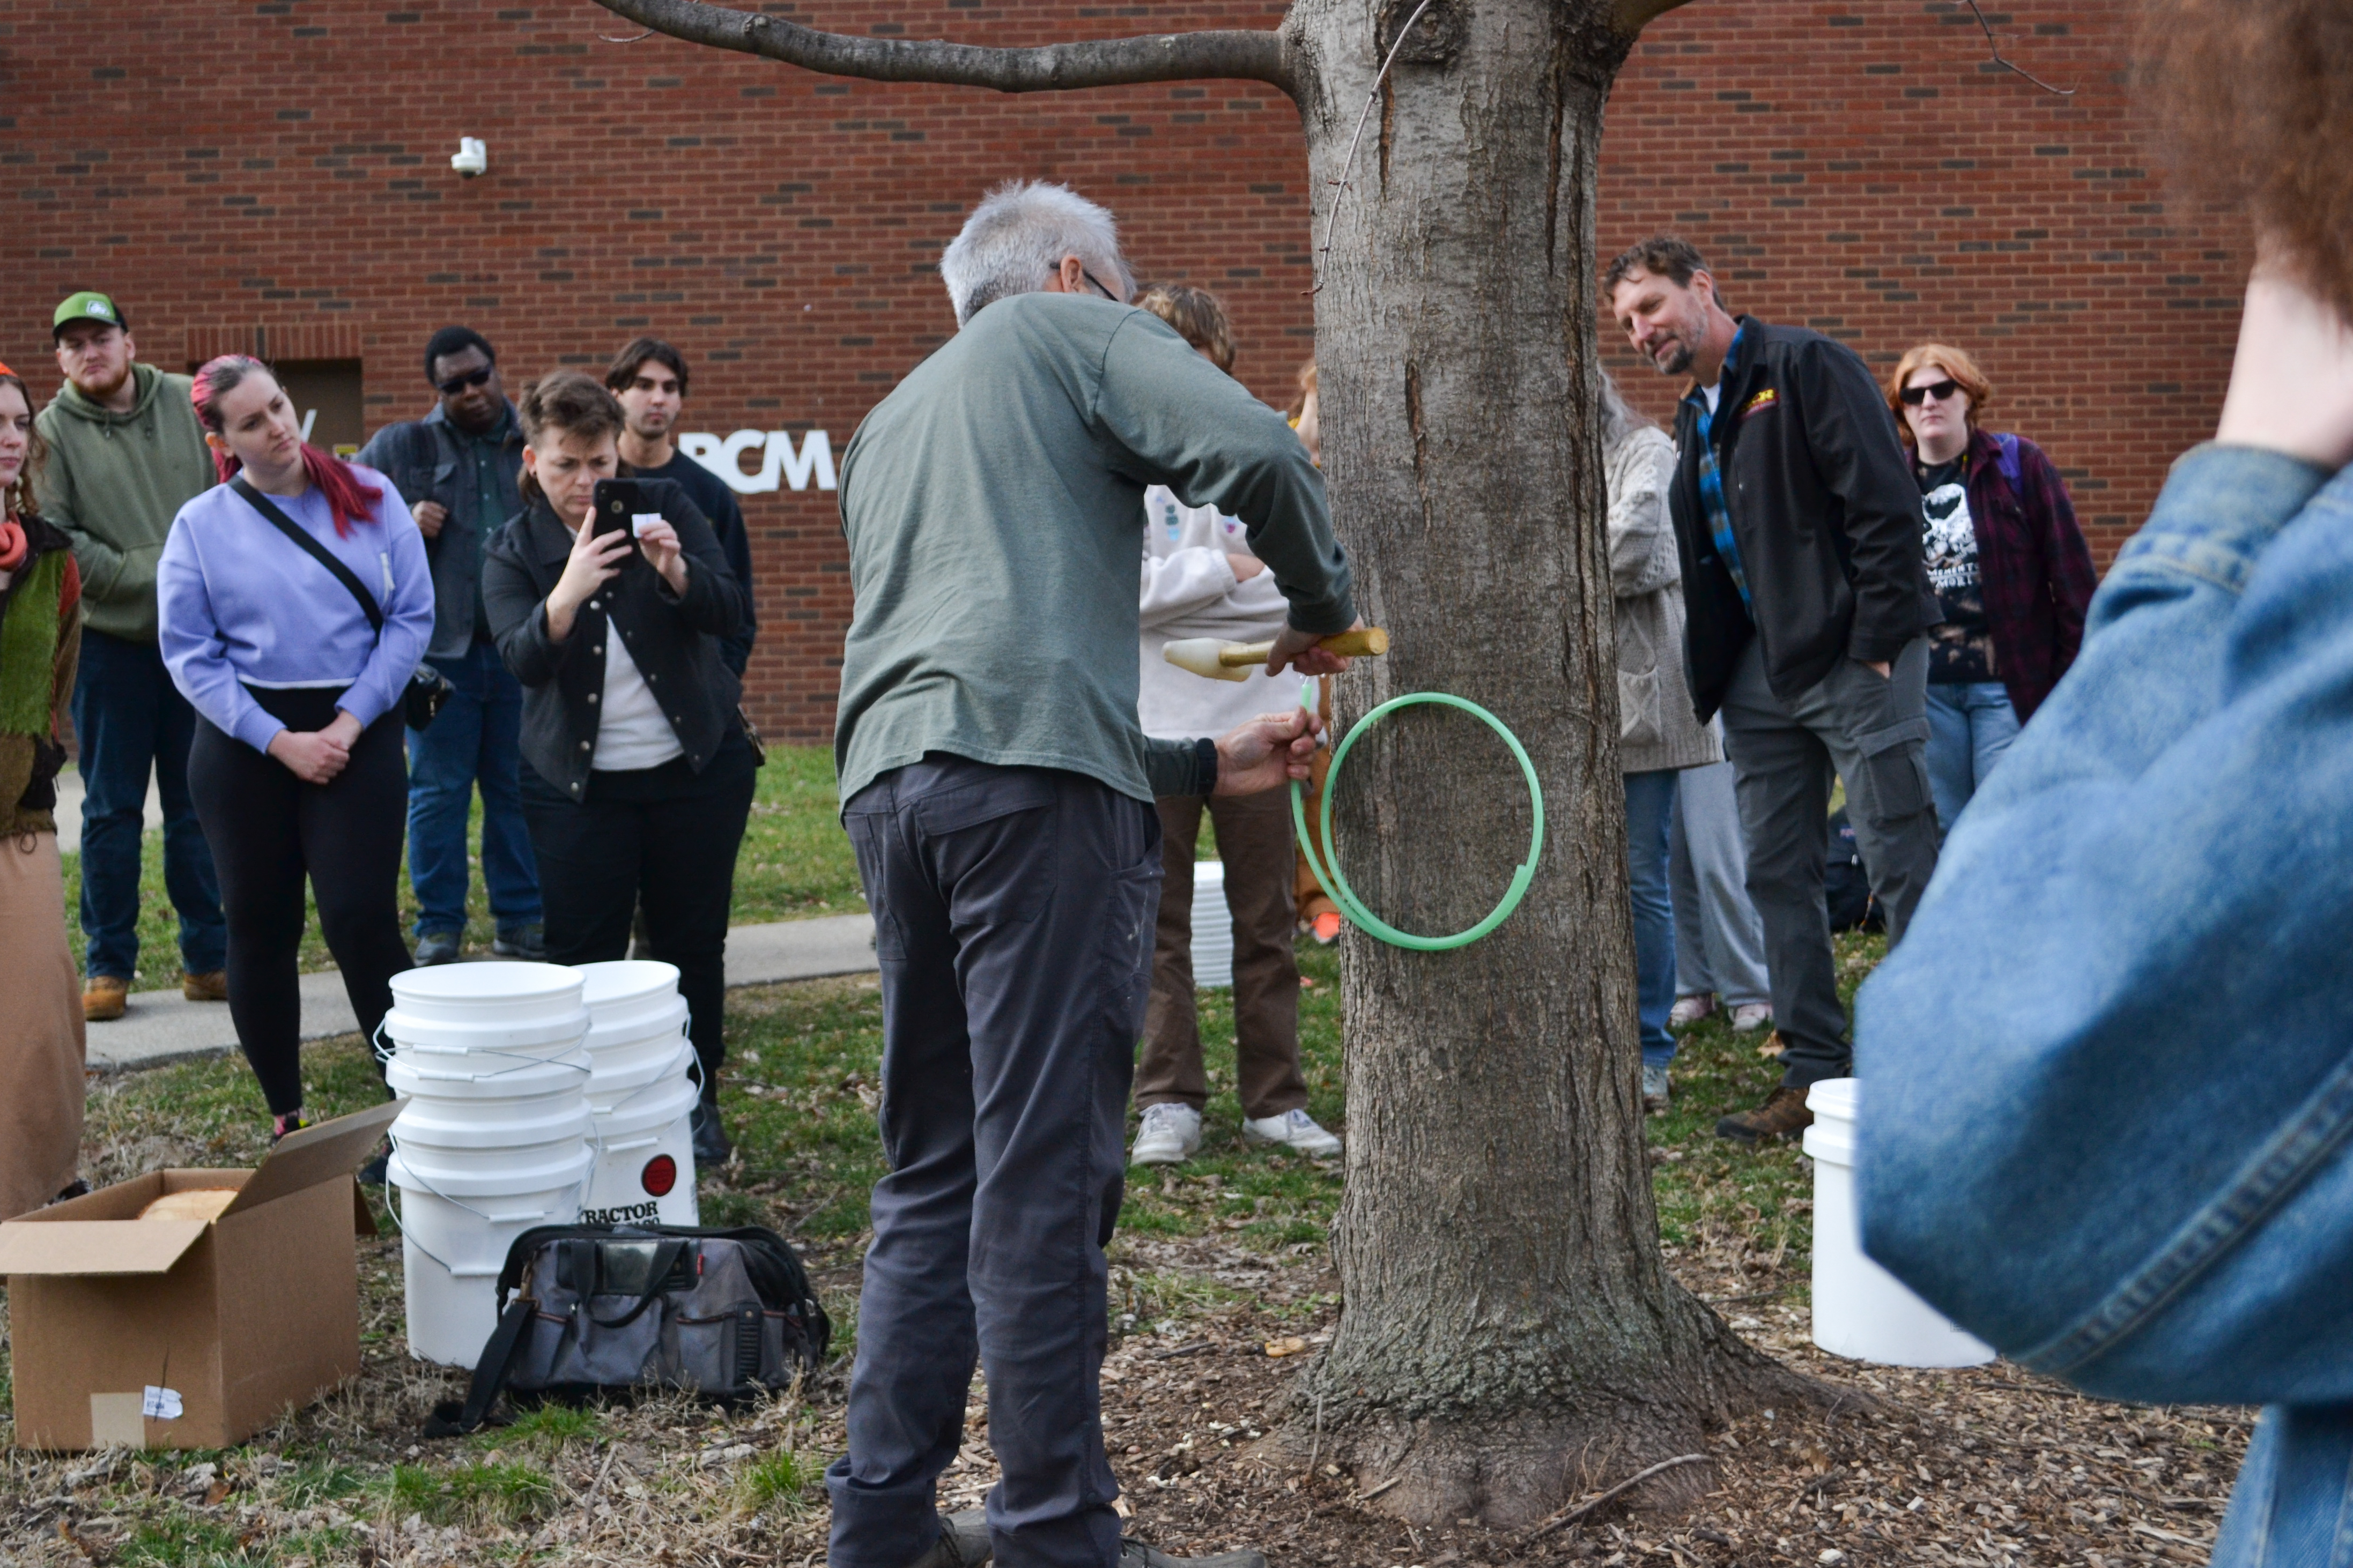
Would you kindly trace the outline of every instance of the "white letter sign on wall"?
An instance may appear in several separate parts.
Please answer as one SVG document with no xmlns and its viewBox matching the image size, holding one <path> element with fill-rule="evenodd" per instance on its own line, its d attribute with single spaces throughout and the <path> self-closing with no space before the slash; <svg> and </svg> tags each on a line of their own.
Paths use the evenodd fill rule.
<svg viewBox="0 0 2353 1568">
<path fill-rule="evenodd" d="M 680 449 L 726 482 L 739 495 L 775 492 L 786 484 L 796 491 L 807 489 L 813 477 L 819 490 L 835 490 L 839 486 L 828 431 L 809 429 L 797 452 L 788 432 L 743 429 L 723 438 L 711 433 L 681 433 L 677 438 Z M 759 458 L 758 472 L 745 472 L 744 459 L 748 451 Z"/>
</svg>

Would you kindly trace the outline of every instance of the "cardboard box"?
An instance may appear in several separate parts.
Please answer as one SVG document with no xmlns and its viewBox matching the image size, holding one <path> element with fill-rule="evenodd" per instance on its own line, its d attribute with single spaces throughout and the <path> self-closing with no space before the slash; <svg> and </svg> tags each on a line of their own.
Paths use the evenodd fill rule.
<svg viewBox="0 0 2353 1568">
<path fill-rule="evenodd" d="M 9 1286 L 16 1444 L 32 1449 L 214 1448 L 234 1446 L 360 1369 L 355 1234 L 375 1234 L 352 1173 L 371 1156 L 400 1106 L 389 1103 L 286 1136 L 256 1170 L 175 1170 L 153 1173 L 0 1225 L 0 1269 Z M 239 1196 L 214 1221 L 138 1220 L 140 1210 L 162 1194 L 195 1188 L 237 1188 Z"/>
</svg>

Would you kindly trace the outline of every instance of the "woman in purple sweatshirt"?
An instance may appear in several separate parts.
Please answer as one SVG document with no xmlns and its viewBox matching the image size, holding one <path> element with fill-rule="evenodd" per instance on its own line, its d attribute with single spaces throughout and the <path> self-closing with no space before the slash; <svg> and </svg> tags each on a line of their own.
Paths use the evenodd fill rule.
<svg viewBox="0 0 2353 1568">
<path fill-rule="evenodd" d="M 219 873 L 228 928 L 228 1000 L 240 1039 L 274 1116 L 274 1137 L 302 1126 L 298 964 L 308 874 L 322 928 L 362 1029 L 372 1037 L 391 1003 L 390 977 L 410 967 L 396 900 L 407 794 L 401 703 L 434 625 L 434 597 L 424 542 L 401 498 L 382 475 L 344 463 L 301 440 L 298 415 L 269 369 L 251 358 L 225 355 L 201 368 L 192 395 L 225 483 L 185 505 L 171 528 L 158 568 L 161 651 L 175 684 L 201 716 L 189 760 L 190 788 Z M 352 588 L 265 515 L 274 510 L 351 571 L 382 616 L 380 634 Z"/>
</svg>

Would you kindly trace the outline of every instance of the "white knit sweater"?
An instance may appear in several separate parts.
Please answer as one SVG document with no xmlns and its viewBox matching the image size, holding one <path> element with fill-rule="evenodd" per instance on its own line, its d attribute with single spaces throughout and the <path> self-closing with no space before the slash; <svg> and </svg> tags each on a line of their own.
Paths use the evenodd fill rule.
<svg viewBox="0 0 2353 1568">
<path fill-rule="evenodd" d="M 1229 556 L 1251 556 L 1243 523 L 1209 507 L 1186 508 L 1166 487 L 1154 486 L 1145 493 L 1145 533 L 1142 561 L 1139 720 L 1145 735 L 1165 740 L 1219 735 L 1251 718 L 1298 705 L 1302 679 L 1290 672 L 1270 679 L 1261 668 L 1240 684 L 1199 677 L 1166 662 L 1162 651 L 1169 641 L 1208 636 L 1229 641 L 1262 641 L 1275 637 L 1284 626 L 1288 607 L 1271 574 L 1262 571 L 1246 582 L 1237 581 Z"/>
</svg>

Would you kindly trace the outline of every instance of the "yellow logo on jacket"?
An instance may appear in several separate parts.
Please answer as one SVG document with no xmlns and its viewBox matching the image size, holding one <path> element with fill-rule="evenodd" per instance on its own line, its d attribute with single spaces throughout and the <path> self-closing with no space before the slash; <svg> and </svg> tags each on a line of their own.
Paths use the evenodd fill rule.
<svg viewBox="0 0 2353 1568">
<path fill-rule="evenodd" d="M 1766 388 L 1757 393 L 1742 408 L 1740 417 L 1744 419 L 1778 404 L 1778 392 L 1772 388 Z"/>
</svg>

